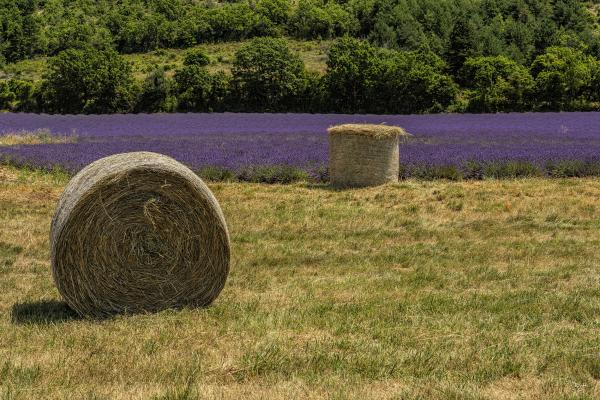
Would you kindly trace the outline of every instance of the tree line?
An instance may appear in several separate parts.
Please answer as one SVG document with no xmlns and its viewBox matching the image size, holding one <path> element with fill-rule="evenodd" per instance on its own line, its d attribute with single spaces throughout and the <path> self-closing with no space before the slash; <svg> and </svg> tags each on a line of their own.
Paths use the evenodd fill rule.
<svg viewBox="0 0 600 400">
<path fill-rule="evenodd" d="M 307 71 L 299 55 L 290 50 L 286 39 L 266 37 L 253 39 L 235 54 L 230 73 L 208 71 L 209 57 L 199 48 L 187 52 L 182 66 L 169 77 L 162 68 L 155 68 L 142 82 L 134 79 L 131 66 L 113 49 L 98 50 L 92 47 L 65 50 L 49 60 L 48 70 L 41 81 L 34 82 L 15 79 L 0 81 L 0 109 L 29 112 L 66 113 L 167 112 L 309 112 L 388 113 L 476 112 L 587 110 L 598 109 L 600 104 L 600 61 L 580 50 L 568 47 L 549 47 L 528 65 L 522 65 L 504 56 L 467 57 L 456 74 L 440 56 L 427 49 L 404 51 L 380 48 L 364 40 L 346 37 L 336 40 L 330 48 L 326 72 L 322 75 Z"/>
<path fill-rule="evenodd" d="M 520 64 L 529 64 L 547 48 L 557 46 L 578 48 L 590 55 L 600 58 L 600 47 L 596 1 L 572 0 L 226 0 L 0 0 L 0 60 L 9 63 L 37 56 L 53 56 L 65 50 L 92 46 L 98 49 L 113 49 L 120 53 L 146 52 L 160 48 L 186 48 L 207 42 L 234 41 L 255 37 L 276 36 L 289 36 L 302 39 L 329 38 L 348 36 L 365 39 L 378 46 L 394 50 L 415 51 L 425 48 L 442 58 L 455 74 L 468 57 L 503 55 Z"/>
</svg>

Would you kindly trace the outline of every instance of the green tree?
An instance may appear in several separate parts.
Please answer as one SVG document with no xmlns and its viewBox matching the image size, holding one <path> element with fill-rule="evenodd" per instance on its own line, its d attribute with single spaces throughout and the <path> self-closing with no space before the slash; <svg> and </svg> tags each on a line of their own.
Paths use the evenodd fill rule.
<svg viewBox="0 0 600 400">
<path fill-rule="evenodd" d="M 518 64 L 504 56 L 484 57 L 468 58 L 465 63 L 461 72 L 462 79 L 472 91 L 469 101 L 469 111 L 478 112 L 523 111 L 528 108 L 528 99 L 534 86 L 534 82 L 527 68 Z"/>
<path fill-rule="evenodd" d="M 354 39 L 345 38 L 336 42 L 331 48 L 325 80 L 331 108 L 335 111 L 345 112 L 406 113 L 432 112 L 445 110 L 455 99 L 458 88 L 450 76 L 446 74 L 446 64 L 442 59 L 426 49 L 408 52 L 378 49 L 365 42 Z"/>
<path fill-rule="evenodd" d="M 324 3 L 318 0 L 300 0 L 291 22 L 291 29 L 294 35 L 303 38 L 328 38 L 340 36 L 353 33 L 359 29 L 359 23 L 345 8 L 335 2 L 330 2 Z"/>
<path fill-rule="evenodd" d="M 591 67 L 590 65 L 592 75 L 589 96 L 589 100 L 596 103 L 594 108 L 598 109 L 600 100 L 600 60 L 596 59 L 591 62 Z"/>
<path fill-rule="evenodd" d="M 271 25 L 265 17 L 259 14 L 247 3 L 243 2 L 220 5 L 217 7 L 209 8 L 201 12 L 203 21 L 208 22 L 209 29 L 207 32 L 210 36 L 203 38 L 203 41 L 211 40 L 218 41 L 226 41 L 239 40 L 262 34 L 272 34 Z"/>
<path fill-rule="evenodd" d="M 38 48 L 39 34 L 40 26 L 35 16 L 36 6 L 36 0 L 0 0 L 0 57 L 9 62 L 15 62 L 33 56 Z"/>
<path fill-rule="evenodd" d="M 425 32 L 424 26 L 417 18 L 417 14 L 413 8 L 415 4 L 410 4 L 406 1 L 399 1 L 389 12 L 379 13 L 375 26 L 369 37 L 374 43 L 386 48 L 412 50 L 416 49 L 420 46 L 429 44 L 429 40 Z"/>
<path fill-rule="evenodd" d="M 273 36 L 280 36 L 286 33 L 287 28 L 292 12 L 292 6 L 290 0 L 259 0 L 255 7 L 256 12 L 260 17 L 257 21 L 264 26 L 256 27 L 260 30 Z"/>
<path fill-rule="evenodd" d="M 454 100 L 458 91 L 458 87 L 449 75 L 445 74 L 446 64 L 442 59 L 427 50 L 420 50 L 411 52 L 402 52 L 394 51 L 381 53 L 383 67 L 380 76 L 375 80 L 371 104 L 373 108 L 367 110 L 371 112 L 396 113 L 408 113 L 439 112 L 445 110 Z"/>
<path fill-rule="evenodd" d="M 176 72 L 174 77 L 178 103 L 178 109 L 182 111 L 210 112 L 215 111 L 224 111 L 225 103 L 228 99 L 230 83 L 228 76 L 221 72 L 212 75 L 199 63 L 188 63 Z"/>
<path fill-rule="evenodd" d="M 196 64 L 183 66 L 184 67 L 176 72 L 175 77 L 179 105 L 179 109 L 185 111 L 210 111 L 211 104 L 212 84 L 212 80 L 210 75 L 206 69 Z"/>
<path fill-rule="evenodd" d="M 232 85 L 240 104 L 245 110 L 262 111 L 271 111 L 290 110 L 297 106 L 297 96 L 303 91 L 306 84 L 306 74 L 303 62 L 298 55 L 292 52 L 289 48 L 286 40 L 274 38 L 258 38 L 243 47 L 236 53 L 232 68 Z"/>
<path fill-rule="evenodd" d="M 131 111 L 135 100 L 135 88 L 130 65 L 125 61 L 113 50 L 99 51 L 91 48 L 66 50 L 50 60 L 47 73 L 45 74 L 42 89 L 43 108 L 51 112 L 68 113 L 100 113 L 123 112 Z"/>
<path fill-rule="evenodd" d="M 289 20 L 291 15 L 292 9 L 290 1 L 286 0 L 260 0 L 256 6 L 256 11 L 267 18 L 273 23 L 277 25 L 283 25 L 287 24 Z"/>
<path fill-rule="evenodd" d="M 546 53 L 537 57 L 531 65 L 531 71 L 535 81 L 535 94 L 542 108 L 548 108 L 554 110 L 565 110 L 577 108 L 588 95 L 592 87 L 593 59 L 578 50 L 565 47 L 552 47 L 547 49 Z"/>
<path fill-rule="evenodd" d="M 219 71 L 211 76 L 212 81 L 211 104 L 211 110 L 214 111 L 221 112 L 229 110 L 232 102 L 231 97 L 231 76 L 222 71 Z"/>
<path fill-rule="evenodd" d="M 16 96 L 11 89 L 8 81 L 2 80 L 0 83 L 0 110 L 12 110 L 12 105 L 16 98 Z"/>
<path fill-rule="evenodd" d="M 147 112 L 167 112 L 174 111 L 176 107 L 176 100 L 174 91 L 173 82 L 167 77 L 163 68 L 157 66 L 146 78 L 143 83 L 140 98 L 137 105 L 138 111 Z"/>
<path fill-rule="evenodd" d="M 324 78 L 331 107 L 334 111 L 343 112 L 357 112 L 364 111 L 370 106 L 372 87 L 380 75 L 383 67 L 376 48 L 367 42 L 351 38 L 343 38 L 338 40 L 330 47 L 326 74 Z"/>
<path fill-rule="evenodd" d="M 480 25 L 480 21 L 473 14 L 463 11 L 458 17 L 450 34 L 448 51 L 446 56 L 451 69 L 453 73 L 457 74 L 460 69 L 467 58 L 473 56 L 480 55 L 481 51 L 478 47 L 482 43 L 478 41 L 478 33 Z"/>
<path fill-rule="evenodd" d="M 0 81 L 0 110 L 4 110 L 16 112 L 23 111 L 36 111 L 36 106 L 34 95 L 35 87 L 33 82 L 15 79 L 6 80 Z"/>
<path fill-rule="evenodd" d="M 35 98 L 36 85 L 30 81 L 16 79 L 12 79 L 8 82 L 10 90 L 14 95 L 14 99 L 11 111 L 28 112 L 37 111 L 37 104 Z"/>
</svg>

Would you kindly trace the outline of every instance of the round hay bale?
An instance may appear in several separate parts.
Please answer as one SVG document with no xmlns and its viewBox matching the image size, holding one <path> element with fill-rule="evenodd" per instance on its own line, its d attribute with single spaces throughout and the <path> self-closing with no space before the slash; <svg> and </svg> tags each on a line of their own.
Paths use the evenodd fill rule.
<svg viewBox="0 0 600 400">
<path fill-rule="evenodd" d="M 362 187 L 379 185 L 390 182 L 397 182 L 399 175 L 399 136 L 408 134 L 401 128 L 393 126 L 365 124 L 345 124 L 329 128 L 329 172 L 331 184 L 336 187 Z"/>
<path fill-rule="evenodd" d="M 70 181 L 60 199 L 51 226 L 51 263 L 55 284 L 69 306 L 83 316 L 102 317 L 120 313 L 152 312 L 168 308 L 208 305 L 217 297 L 224 285 L 229 271 L 230 245 L 226 223 L 218 202 L 203 181 L 189 169 L 171 158 L 156 153 L 136 152 L 106 157 L 87 166 Z"/>
</svg>

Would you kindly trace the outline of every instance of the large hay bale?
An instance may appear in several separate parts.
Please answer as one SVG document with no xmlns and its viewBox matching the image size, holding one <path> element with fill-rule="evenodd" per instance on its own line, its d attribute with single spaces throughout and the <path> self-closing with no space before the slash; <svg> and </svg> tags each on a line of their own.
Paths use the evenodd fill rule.
<svg viewBox="0 0 600 400">
<path fill-rule="evenodd" d="M 81 171 L 70 181 L 60 199 L 51 225 L 51 261 L 54 280 L 59 291 L 70 306 L 82 316 L 101 317 L 119 313 L 135 313 L 187 306 L 202 306 L 210 304 L 222 290 L 229 270 L 230 244 L 226 223 L 218 202 L 203 181 L 189 169 L 169 157 L 149 152 L 137 152 L 110 156 L 94 162 Z"/>
<path fill-rule="evenodd" d="M 393 126 L 365 124 L 345 124 L 329 128 L 329 172 L 331 184 L 336 187 L 358 187 L 373 186 L 391 182 L 397 182 L 399 174 L 399 136 L 407 134 L 402 128 Z"/>
</svg>

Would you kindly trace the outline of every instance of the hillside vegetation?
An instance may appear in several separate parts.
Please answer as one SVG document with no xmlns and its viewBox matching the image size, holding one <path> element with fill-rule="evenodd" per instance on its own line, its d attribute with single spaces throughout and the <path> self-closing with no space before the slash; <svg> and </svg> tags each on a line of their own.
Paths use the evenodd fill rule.
<svg viewBox="0 0 600 400">
<path fill-rule="evenodd" d="M 232 42 L 218 42 L 199 45 L 186 49 L 171 48 L 165 49 L 159 49 L 143 53 L 122 54 L 122 58 L 131 65 L 135 80 L 141 81 L 152 73 L 157 67 L 163 69 L 168 77 L 173 77 L 176 70 L 181 68 L 188 50 L 201 49 L 210 59 L 210 63 L 206 66 L 208 71 L 212 73 L 220 71 L 230 73 L 235 54 L 240 48 L 249 43 L 251 39 Z M 288 44 L 291 50 L 299 55 L 308 70 L 323 75 L 326 70 L 327 54 L 333 40 L 299 40 L 288 37 Z M 42 56 L 7 64 L 0 68 L 0 80 L 6 80 L 15 79 L 33 82 L 41 80 L 48 69 L 48 63 L 53 57 Z"/>
<path fill-rule="evenodd" d="M 596 2 L 568 0 L 362 0 L 336 1 L 304 0 L 267 0 L 223 2 L 187 0 L 0 0 L 0 108 L 9 110 L 54 112 L 209 111 L 286 111 L 398 113 L 453 111 L 487 112 L 537 110 L 587 110 L 598 109 L 600 40 Z M 78 99 L 74 105 L 56 104 L 54 97 L 61 94 L 51 90 L 57 75 L 67 75 L 73 92 L 61 93 Z M 190 49 L 206 54 L 206 60 L 191 69 L 183 63 Z M 257 102 L 245 89 L 262 90 L 274 99 Z M 123 97 L 106 105 L 97 93 L 100 86 L 109 87 L 107 97 Z M 97 72 L 110 71 L 104 78 L 115 77 L 118 82 L 106 81 Z M 252 38 L 281 37 L 260 42 Z M 195 87 L 184 91 L 182 84 Z M 415 98 L 401 93 L 414 93 Z"/>
<path fill-rule="evenodd" d="M 596 27 L 598 19 L 593 2 L 576 0 L 353 0 L 343 1 L 307 0 L 262 0 L 219 2 L 211 0 L 0 0 L 0 54 L 8 63 L 40 55 L 55 55 L 64 50 L 90 44 L 98 48 L 111 47 L 122 53 L 146 52 L 161 48 L 185 48 L 203 43 L 244 40 L 251 37 L 286 35 L 300 39 L 330 38 L 347 35 L 368 39 L 376 45 L 393 49 L 416 50 L 426 46 L 455 67 L 467 55 L 505 55 L 518 62 L 530 62 L 547 47 L 566 44 L 586 46 L 595 56 L 600 51 Z"/>
</svg>

